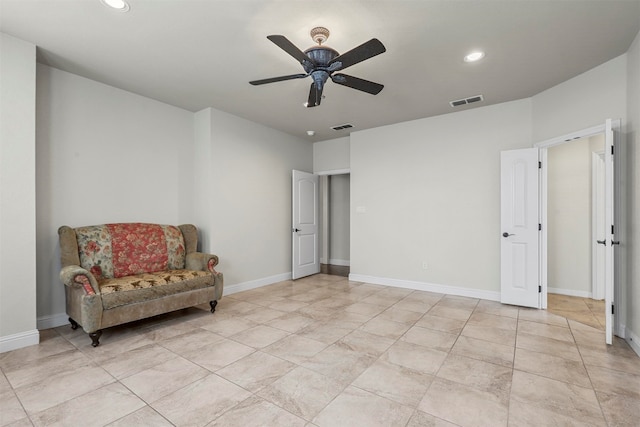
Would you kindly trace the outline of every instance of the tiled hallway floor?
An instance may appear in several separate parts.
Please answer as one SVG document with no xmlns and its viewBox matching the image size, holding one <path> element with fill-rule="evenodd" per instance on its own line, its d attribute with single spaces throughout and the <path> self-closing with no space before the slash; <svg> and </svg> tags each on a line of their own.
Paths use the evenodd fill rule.
<svg viewBox="0 0 640 427">
<path fill-rule="evenodd" d="M 605 329 L 605 304 L 604 300 L 596 300 L 585 298 L 555 294 L 548 294 L 548 301 L 547 310 L 552 313 L 571 319 L 604 331 Z"/>
<path fill-rule="evenodd" d="M 620 339 L 607 348 L 602 330 L 546 311 L 516 308 L 488 301 L 352 282 L 337 276 L 318 275 L 292 282 L 285 282 L 224 297 L 213 316 L 202 306 L 104 331 L 99 348 L 92 348 L 86 334 L 66 326 L 41 332 L 42 344 L 0 355 L 0 425 L 123 426 L 427 426 L 637 426 L 640 419 L 640 358 Z"/>
</svg>

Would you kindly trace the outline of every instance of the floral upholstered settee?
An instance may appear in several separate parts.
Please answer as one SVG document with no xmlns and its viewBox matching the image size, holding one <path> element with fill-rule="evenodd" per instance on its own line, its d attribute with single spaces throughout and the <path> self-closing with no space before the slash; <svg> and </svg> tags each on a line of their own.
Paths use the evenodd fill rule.
<svg viewBox="0 0 640 427">
<path fill-rule="evenodd" d="M 197 228 L 191 224 L 177 226 L 140 223 L 119 223 L 72 228 L 65 225 L 59 228 L 61 256 L 61 268 L 60 277 L 65 286 L 66 296 L 66 308 L 70 323 L 75 330 L 79 324 L 90 336 L 94 347 L 98 345 L 103 329 L 109 327 L 209 302 L 212 314 L 223 293 L 223 275 L 215 270 L 218 260 L 216 255 L 197 252 Z"/>
</svg>

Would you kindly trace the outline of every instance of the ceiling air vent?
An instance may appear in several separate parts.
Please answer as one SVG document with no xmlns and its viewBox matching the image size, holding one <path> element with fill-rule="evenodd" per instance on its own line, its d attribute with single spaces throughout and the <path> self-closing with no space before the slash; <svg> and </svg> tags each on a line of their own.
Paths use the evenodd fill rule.
<svg viewBox="0 0 640 427">
<path fill-rule="evenodd" d="M 345 124 L 333 126 L 330 128 L 333 129 L 335 131 L 352 128 L 355 127 L 351 124 L 347 123 Z"/>
<path fill-rule="evenodd" d="M 451 107 L 457 107 L 481 101 L 483 101 L 483 95 L 476 95 L 478 96 L 474 96 L 463 99 L 451 101 L 450 102 Z"/>
</svg>

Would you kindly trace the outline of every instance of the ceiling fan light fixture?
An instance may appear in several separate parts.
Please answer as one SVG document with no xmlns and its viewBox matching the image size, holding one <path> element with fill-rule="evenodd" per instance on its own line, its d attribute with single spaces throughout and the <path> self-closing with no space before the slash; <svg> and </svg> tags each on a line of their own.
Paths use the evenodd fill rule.
<svg viewBox="0 0 640 427">
<path fill-rule="evenodd" d="M 464 59 L 465 62 L 475 62 L 480 60 L 485 57 L 485 53 L 481 51 L 474 51 L 465 56 Z"/>
<path fill-rule="evenodd" d="M 330 34 L 329 30 L 327 28 L 323 27 L 315 27 L 310 31 L 310 35 L 311 37 L 318 45 L 322 45 L 328 38 Z"/>
<path fill-rule="evenodd" d="M 129 5 L 126 1 L 122 0 L 100 0 L 103 4 L 115 10 L 122 12 L 126 12 L 130 10 L 130 6 Z"/>
</svg>

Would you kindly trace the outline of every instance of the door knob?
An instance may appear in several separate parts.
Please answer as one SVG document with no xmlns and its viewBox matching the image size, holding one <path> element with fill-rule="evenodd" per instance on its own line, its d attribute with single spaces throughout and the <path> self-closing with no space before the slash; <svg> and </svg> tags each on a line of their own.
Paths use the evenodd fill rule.
<svg viewBox="0 0 640 427">
<path fill-rule="evenodd" d="M 295 228 L 294 227 L 293 232 L 298 232 L 302 230 L 299 229 Z"/>
<path fill-rule="evenodd" d="M 505 233 L 502 233 L 502 236 L 506 238 L 513 235 L 515 234 L 511 234 L 507 232 L 503 232 Z"/>
<path fill-rule="evenodd" d="M 620 245 L 620 241 L 612 241 L 612 243 L 611 241 L 612 245 Z"/>
<path fill-rule="evenodd" d="M 606 245 L 606 240 L 597 240 L 597 243 L 600 244 L 607 246 Z"/>
</svg>

